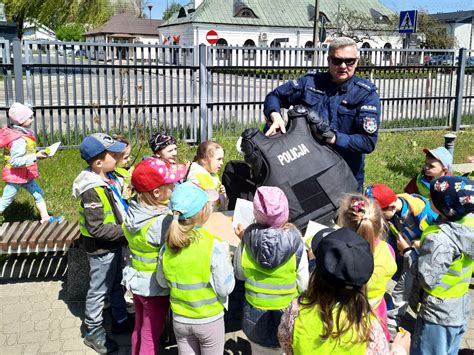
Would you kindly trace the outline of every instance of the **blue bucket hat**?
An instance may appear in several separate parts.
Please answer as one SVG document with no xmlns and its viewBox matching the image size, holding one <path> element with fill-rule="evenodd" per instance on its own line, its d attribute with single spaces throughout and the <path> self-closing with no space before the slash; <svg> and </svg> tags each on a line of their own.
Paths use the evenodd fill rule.
<svg viewBox="0 0 474 355">
<path fill-rule="evenodd" d="M 106 134 L 100 133 L 94 133 L 83 140 L 80 146 L 80 150 L 81 158 L 88 161 L 97 156 L 105 151 L 116 153 L 122 153 L 127 146 L 127 144 L 115 140 L 110 136 Z"/>
<path fill-rule="evenodd" d="M 205 205 L 208 201 L 215 201 L 219 198 L 217 191 L 213 190 L 205 190 L 190 181 L 177 185 L 171 195 L 170 200 L 171 210 L 180 212 L 181 214 L 178 219 L 182 220 L 187 219 L 197 214 Z"/>
<path fill-rule="evenodd" d="M 461 219 L 468 214 L 474 212 L 474 181 L 465 177 L 453 176 L 444 176 L 430 182 L 430 195 L 431 201 L 439 212 L 449 220 L 452 221 L 456 221 Z"/>
<path fill-rule="evenodd" d="M 429 154 L 441 162 L 442 166 L 451 172 L 452 170 L 453 158 L 450 152 L 444 147 L 438 147 L 434 149 L 426 149 L 428 148 L 423 149 L 424 154 Z"/>
</svg>

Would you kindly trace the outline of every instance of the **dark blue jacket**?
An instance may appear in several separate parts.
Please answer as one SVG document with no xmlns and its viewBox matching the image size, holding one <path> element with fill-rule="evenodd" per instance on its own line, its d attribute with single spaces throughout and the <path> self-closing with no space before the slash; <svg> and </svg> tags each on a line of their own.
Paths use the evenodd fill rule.
<svg viewBox="0 0 474 355">
<path fill-rule="evenodd" d="M 364 179 L 364 155 L 373 151 L 377 141 L 381 110 L 379 97 L 376 91 L 377 89 L 370 81 L 354 76 L 343 84 L 339 86 L 331 82 L 329 73 L 319 73 L 311 72 L 297 79 L 291 80 L 275 89 L 267 95 L 264 105 L 264 114 L 269 119 L 271 112 L 280 112 L 281 107 L 288 108 L 292 105 L 301 104 L 319 113 L 321 117 L 329 122 L 330 128 L 336 132 L 336 142 L 333 147 L 347 162 L 358 182 L 360 191 L 362 191 Z"/>
</svg>

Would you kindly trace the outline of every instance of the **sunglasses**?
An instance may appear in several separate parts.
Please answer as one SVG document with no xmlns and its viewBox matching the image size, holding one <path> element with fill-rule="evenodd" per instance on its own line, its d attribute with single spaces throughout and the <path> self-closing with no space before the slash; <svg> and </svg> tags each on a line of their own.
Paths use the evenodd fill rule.
<svg viewBox="0 0 474 355">
<path fill-rule="evenodd" d="M 345 66 L 352 66 L 356 63 L 357 59 L 358 58 L 342 58 L 330 57 L 331 63 L 337 66 L 343 65 L 341 64 L 344 63 L 347 65 Z"/>
</svg>

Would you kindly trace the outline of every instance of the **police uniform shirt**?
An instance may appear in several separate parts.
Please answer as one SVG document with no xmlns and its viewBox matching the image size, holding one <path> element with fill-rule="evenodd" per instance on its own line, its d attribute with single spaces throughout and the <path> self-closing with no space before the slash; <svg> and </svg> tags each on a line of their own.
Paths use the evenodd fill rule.
<svg viewBox="0 0 474 355">
<path fill-rule="evenodd" d="M 380 119 L 380 99 L 376 91 L 376 87 L 370 81 L 354 76 L 341 85 L 333 84 L 329 73 L 322 73 L 310 72 L 304 76 L 290 81 L 280 86 L 266 96 L 264 107 L 264 114 L 269 119 L 271 112 L 280 112 L 281 107 L 288 108 L 292 105 L 300 104 L 319 113 L 321 117 L 329 123 L 331 129 L 336 132 L 336 141 L 333 146 L 348 164 L 357 180 L 361 191 L 364 179 L 364 154 L 373 152 L 376 144 Z"/>
</svg>

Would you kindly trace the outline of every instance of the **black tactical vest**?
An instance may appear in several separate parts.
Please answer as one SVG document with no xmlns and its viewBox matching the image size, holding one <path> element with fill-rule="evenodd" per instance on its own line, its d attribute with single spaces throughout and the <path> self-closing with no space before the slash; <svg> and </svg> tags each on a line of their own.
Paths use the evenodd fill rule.
<svg viewBox="0 0 474 355">
<path fill-rule="evenodd" d="M 260 131 L 254 128 L 245 130 L 242 134 L 242 141 L 241 148 L 244 153 L 246 162 L 250 164 L 253 174 L 258 186 L 277 186 L 285 192 L 289 202 L 289 212 L 290 222 L 294 223 L 298 228 L 305 228 L 309 220 L 320 221 L 326 221 L 333 217 L 343 194 L 357 191 L 357 183 L 349 167 L 339 154 L 327 145 L 322 145 L 312 136 L 310 128 L 307 122 L 307 111 L 288 111 L 289 120 L 286 133 L 267 137 Z"/>
</svg>

